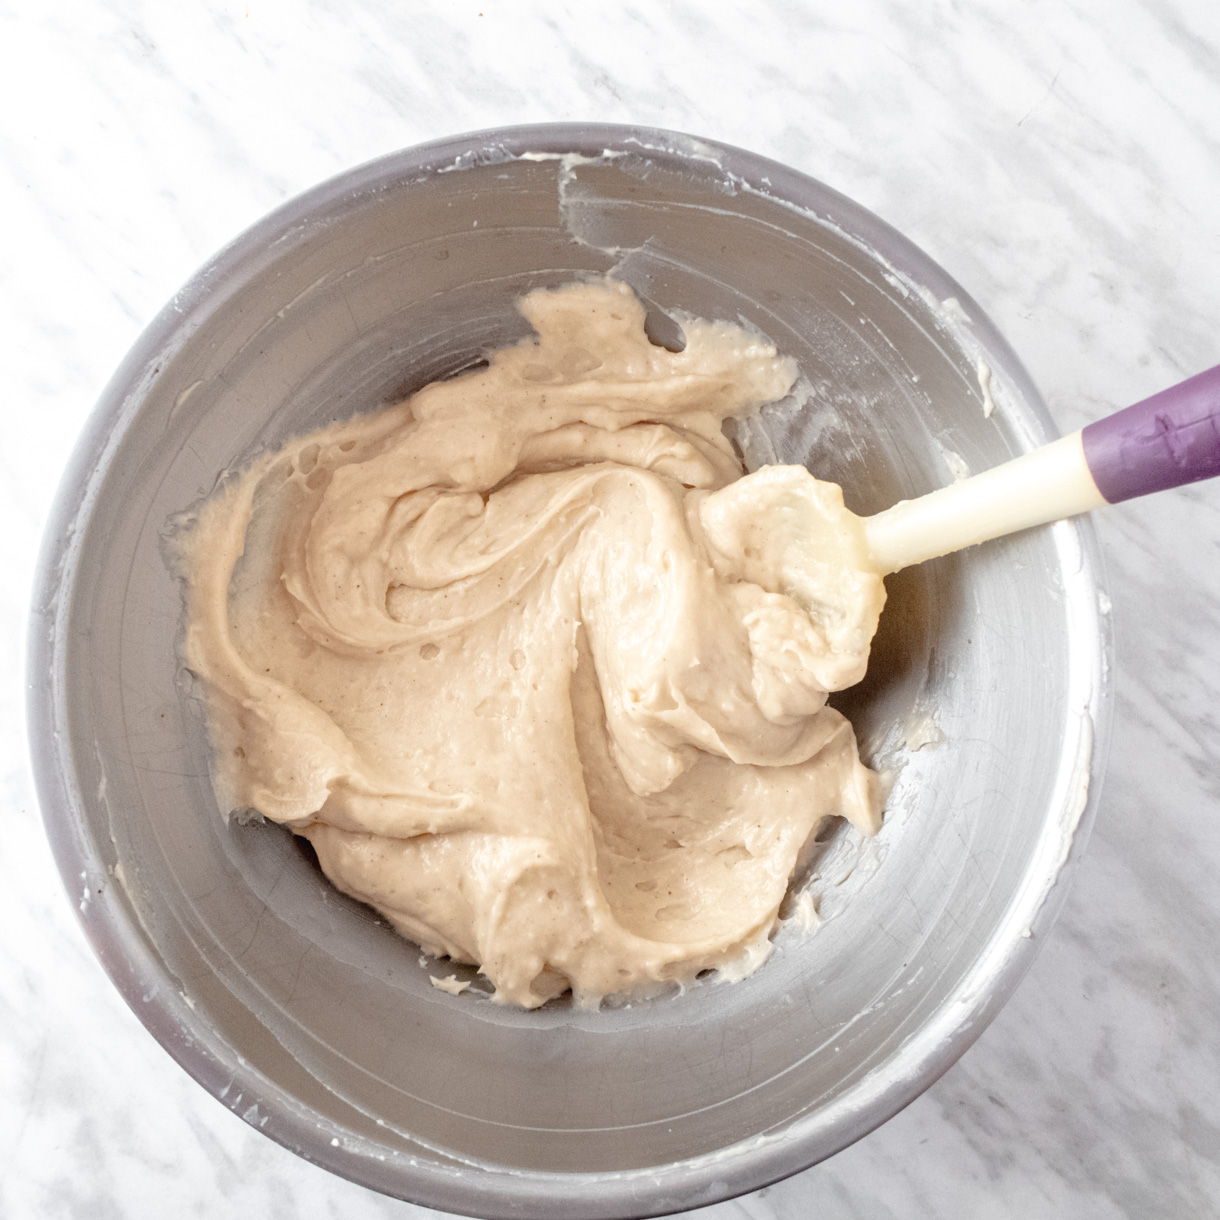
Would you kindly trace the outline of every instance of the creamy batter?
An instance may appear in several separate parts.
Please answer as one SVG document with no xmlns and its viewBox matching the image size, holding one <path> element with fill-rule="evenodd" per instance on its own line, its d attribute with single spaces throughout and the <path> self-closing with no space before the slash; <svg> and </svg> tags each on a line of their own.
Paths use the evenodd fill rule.
<svg viewBox="0 0 1220 1220">
<path fill-rule="evenodd" d="M 327 876 L 429 952 L 479 966 L 501 1000 L 532 1008 L 570 988 L 579 1004 L 689 980 L 709 967 L 740 976 L 764 960 L 789 879 L 824 818 L 841 815 L 869 834 L 880 824 L 877 778 L 859 762 L 851 726 L 826 704 L 826 694 L 860 680 L 885 593 L 839 490 L 796 467 L 772 466 L 745 477 L 721 425 L 788 393 L 797 368 L 766 343 L 731 324 L 685 319 L 686 349 L 674 354 L 647 341 L 642 307 L 625 285 L 597 281 L 528 294 L 519 304 L 537 336 L 491 355 L 488 369 L 434 384 L 384 412 L 328 427 L 260 460 L 201 508 L 188 545 L 190 596 L 186 657 L 206 688 L 221 809 L 254 809 L 308 837 Z"/>
</svg>

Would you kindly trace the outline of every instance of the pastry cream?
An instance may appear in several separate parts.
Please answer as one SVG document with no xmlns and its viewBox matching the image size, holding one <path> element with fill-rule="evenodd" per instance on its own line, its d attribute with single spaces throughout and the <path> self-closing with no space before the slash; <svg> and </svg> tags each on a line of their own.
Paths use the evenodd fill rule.
<svg viewBox="0 0 1220 1220">
<path fill-rule="evenodd" d="M 494 983 L 496 999 L 533 1007 L 570 988 L 580 1004 L 689 979 L 708 967 L 741 975 L 765 959 L 786 885 L 824 818 L 841 815 L 871 834 L 881 817 L 877 778 L 859 762 L 851 726 L 825 703 L 827 693 L 860 680 L 885 593 L 839 490 L 797 467 L 771 466 L 746 477 L 721 425 L 787 394 L 797 369 L 765 342 L 728 323 L 684 319 L 686 349 L 676 354 L 647 341 L 642 306 L 623 284 L 597 281 L 530 293 L 519 304 L 537 336 L 491 355 L 487 369 L 436 383 L 389 410 L 327 427 L 257 461 L 200 509 L 189 538 L 187 661 L 206 689 L 217 796 L 224 810 L 254 809 L 308 837 L 327 876 L 429 952 L 476 965 Z"/>
</svg>

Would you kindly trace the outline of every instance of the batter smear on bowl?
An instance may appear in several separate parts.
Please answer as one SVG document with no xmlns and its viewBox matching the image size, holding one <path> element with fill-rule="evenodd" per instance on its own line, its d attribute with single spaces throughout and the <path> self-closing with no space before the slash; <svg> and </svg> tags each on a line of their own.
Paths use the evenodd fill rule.
<svg viewBox="0 0 1220 1220">
<path fill-rule="evenodd" d="M 788 880 L 824 819 L 841 815 L 870 835 L 880 826 L 880 785 L 859 760 L 852 728 L 825 698 L 862 678 L 885 591 L 835 487 L 787 465 L 745 476 L 721 425 L 786 395 L 798 370 L 763 341 L 732 324 L 684 319 L 685 350 L 671 353 L 646 339 L 643 308 L 626 286 L 603 280 L 529 293 L 518 305 L 537 336 L 492 354 L 487 369 L 433 384 L 385 412 L 330 426 L 257 461 L 200 509 L 188 539 L 189 609 L 186 658 L 206 689 L 217 796 L 223 811 L 253 809 L 307 837 L 333 884 L 377 909 L 426 951 L 476 965 L 495 985 L 495 999 L 534 1008 L 570 988 L 578 1004 L 688 980 L 709 967 L 740 976 L 764 961 Z"/>
</svg>

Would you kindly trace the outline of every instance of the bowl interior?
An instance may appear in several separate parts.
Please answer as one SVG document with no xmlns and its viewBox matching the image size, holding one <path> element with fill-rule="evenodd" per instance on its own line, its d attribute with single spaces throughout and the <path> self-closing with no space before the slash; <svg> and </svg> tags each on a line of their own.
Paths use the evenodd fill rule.
<svg viewBox="0 0 1220 1220">
<path fill-rule="evenodd" d="M 156 1035 L 211 1089 L 258 1127 L 348 1176 L 417 1201 L 483 1214 L 583 1215 L 638 1214 L 664 1205 L 676 1162 L 689 1162 L 683 1205 L 712 1201 L 826 1156 L 886 1117 L 961 1052 L 992 997 L 967 990 L 1011 987 L 1011 961 L 1066 850 L 1059 834 L 1082 697 L 1097 669 L 1096 608 L 1087 550 L 1075 525 L 1039 530 L 894 576 L 868 680 L 835 700 L 854 721 L 865 757 L 897 773 L 883 832 L 868 844 L 843 829 L 823 843 L 808 880 L 824 921 L 815 935 L 785 924 L 771 962 L 740 984 L 699 983 L 679 996 L 587 1013 L 558 1002 L 530 1014 L 435 990 L 429 973 L 450 974 L 323 880 L 306 846 L 278 826 L 222 821 L 211 793 L 202 710 L 178 654 L 184 602 L 164 545 L 174 517 L 212 490 L 220 473 L 327 421 L 378 408 L 528 332 L 512 303 L 524 290 L 610 269 L 660 310 L 745 321 L 799 360 L 805 379 L 797 395 L 740 431 L 748 459 L 794 461 L 844 485 L 849 507 L 866 514 L 949 481 L 958 456 L 974 471 L 1007 459 L 1046 435 L 1045 418 L 1016 362 L 981 318 L 957 323 L 938 302 L 943 276 L 893 233 L 823 187 L 750 158 L 703 159 L 637 141 L 538 133 L 455 163 L 452 148 L 392 157 L 292 203 L 222 255 L 185 294 L 176 326 L 159 323 L 109 392 L 108 433 L 82 462 L 71 528 L 45 607 L 56 624 L 52 705 L 64 805 L 47 813 L 59 853 L 89 871 L 84 917 L 104 958 Z M 582 1175 L 608 1172 L 633 1183 L 633 1203 L 611 1185 L 589 1194 Z M 975 366 L 988 359 L 999 409 L 986 419 Z"/>
</svg>

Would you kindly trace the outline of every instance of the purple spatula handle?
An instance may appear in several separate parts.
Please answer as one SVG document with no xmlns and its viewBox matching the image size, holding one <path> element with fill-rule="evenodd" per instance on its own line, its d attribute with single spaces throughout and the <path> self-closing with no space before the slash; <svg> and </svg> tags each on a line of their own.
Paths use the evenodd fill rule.
<svg viewBox="0 0 1220 1220">
<path fill-rule="evenodd" d="M 1109 504 L 1220 475 L 1220 366 L 1215 367 L 1084 428 L 1082 438 L 1086 461 L 1100 493 Z"/>
</svg>

